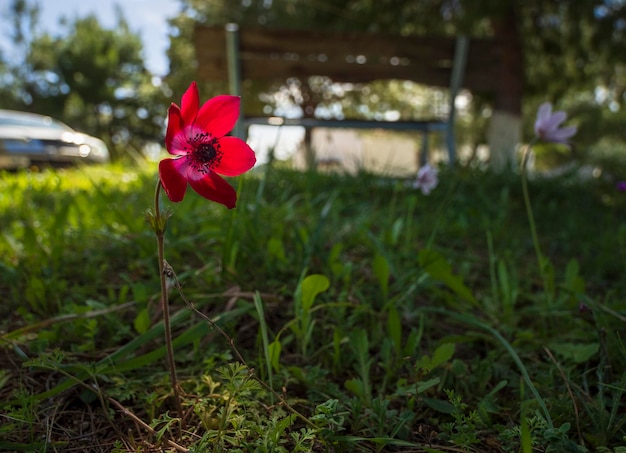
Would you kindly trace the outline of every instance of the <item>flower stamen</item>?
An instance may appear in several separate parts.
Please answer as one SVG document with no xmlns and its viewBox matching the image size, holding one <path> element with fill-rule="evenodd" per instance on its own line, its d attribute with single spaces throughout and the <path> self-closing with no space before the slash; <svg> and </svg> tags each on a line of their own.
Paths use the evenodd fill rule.
<svg viewBox="0 0 626 453">
<path fill-rule="evenodd" d="M 223 154 L 220 148 L 219 141 L 215 137 L 208 138 L 207 134 L 198 134 L 191 142 L 192 151 L 188 154 L 191 158 L 193 169 L 202 173 L 206 173 L 219 166 Z"/>
</svg>

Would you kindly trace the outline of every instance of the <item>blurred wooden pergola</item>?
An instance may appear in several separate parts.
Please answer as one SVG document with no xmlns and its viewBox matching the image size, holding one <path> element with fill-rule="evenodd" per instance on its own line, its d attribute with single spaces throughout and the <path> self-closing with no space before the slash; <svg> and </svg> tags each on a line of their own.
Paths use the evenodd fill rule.
<svg viewBox="0 0 626 453">
<path fill-rule="evenodd" d="M 477 93 L 489 93 L 497 101 L 498 96 L 508 97 L 504 102 L 521 104 L 521 99 L 511 99 L 516 90 L 507 90 L 501 79 L 508 71 L 503 66 L 503 46 L 494 39 L 479 39 L 462 36 L 397 36 L 368 33 L 254 28 L 240 28 L 236 23 L 225 26 L 197 26 L 194 33 L 194 41 L 198 65 L 198 78 L 203 81 L 228 81 L 231 94 L 241 95 L 243 82 L 250 81 L 284 82 L 291 77 L 304 80 L 312 76 L 325 76 L 333 81 L 357 84 L 381 80 L 406 80 L 429 86 L 446 88 L 449 93 L 448 116 L 412 121 L 371 121 L 352 119 L 331 120 L 314 118 L 311 112 L 315 110 L 303 108 L 306 116 L 296 119 L 250 116 L 243 102 L 242 114 L 236 134 L 245 137 L 247 129 L 251 124 L 266 124 L 301 125 L 309 132 L 316 127 L 372 129 L 376 128 L 396 130 L 415 131 L 422 134 L 422 149 L 420 160 L 424 163 L 427 153 L 428 133 L 439 132 L 445 134 L 450 163 L 454 163 L 456 156 L 454 129 L 456 111 L 455 100 L 461 88 Z M 521 89 L 517 94 L 521 98 Z"/>
</svg>

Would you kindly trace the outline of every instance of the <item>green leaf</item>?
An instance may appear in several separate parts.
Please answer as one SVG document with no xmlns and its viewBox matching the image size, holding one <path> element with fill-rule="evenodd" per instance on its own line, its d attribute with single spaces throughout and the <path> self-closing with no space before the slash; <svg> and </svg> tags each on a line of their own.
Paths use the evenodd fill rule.
<svg viewBox="0 0 626 453">
<path fill-rule="evenodd" d="M 330 282 L 326 276 L 319 274 L 314 274 L 306 277 L 302 283 L 302 307 L 304 311 L 309 311 L 313 304 L 318 294 L 327 290 L 330 286 Z"/>
<path fill-rule="evenodd" d="M 420 313 L 418 316 L 419 321 L 418 325 L 418 329 L 412 328 L 403 348 L 403 354 L 407 356 L 413 356 L 420 342 L 423 335 L 425 320 L 424 314 Z"/>
<path fill-rule="evenodd" d="M 384 297 L 386 299 L 387 297 L 390 272 L 390 268 L 388 260 L 383 256 L 378 254 L 374 257 L 373 266 L 373 271 L 377 279 Z"/>
<path fill-rule="evenodd" d="M 546 288 L 545 289 L 548 294 L 554 294 L 555 290 L 555 270 L 553 265 L 549 258 L 542 256 L 540 263 L 542 271 L 542 274 L 544 278 Z"/>
<path fill-rule="evenodd" d="M 499 261 L 497 267 L 498 271 L 497 274 L 500 285 L 501 295 L 502 293 L 502 299 L 503 311 L 506 317 L 510 315 L 515 301 L 515 297 L 510 280 L 509 274 L 506 266 L 504 262 Z"/>
<path fill-rule="evenodd" d="M 350 345 L 355 353 L 358 361 L 364 363 L 368 361 L 369 355 L 369 343 L 367 333 L 364 329 L 360 328 L 353 331 L 350 336 Z"/>
<path fill-rule="evenodd" d="M 285 262 L 287 261 L 282 241 L 279 238 L 273 237 L 268 241 L 267 247 L 269 256 L 281 262 Z"/>
<path fill-rule="evenodd" d="M 270 343 L 268 348 L 269 352 L 270 362 L 274 370 L 278 373 L 280 369 L 280 362 L 279 362 L 282 349 L 282 345 L 278 339 L 277 339 Z"/>
<path fill-rule="evenodd" d="M 584 293 L 585 287 L 585 283 L 583 279 L 579 273 L 579 265 L 577 260 L 571 259 L 568 263 L 566 267 L 565 276 L 565 287 L 573 293 L 578 294 Z"/>
<path fill-rule="evenodd" d="M 432 370 L 433 369 L 449 361 L 452 357 L 455 351 L 455 343 L 443 343 L 438 347 L 433 354 L 433 357 L 431 361 Z"/>
<path fill-rule="evenodd" d="M 39 312 L 45 312 L 46 291 L 44 282 L 39 278 L 35 276 L 31 276 L 28 281 L 25 292 L 25 296 L 26 300 L 32 309 Z"/>
<path fill-rule="evenodd" d="M 269 348 L 269 341 L 267 325 L 265 318 L 265 313 L 262 299 L 260 293 L 256 291 L 253 299 L 259 321 L 260 331 L 265 359 L 265 363 L 268 375 L 268 383 L 271 389 L 273 387 L 272 365 L 271 354 Z"/>
<path fill-rule="evenodd" d="M 83 389 L 82 391 L 81 389 L 79 396 L 82 402 L 86 404 L 90 404 L 94 402 L 98 398 L 97 394 L 93 391 L 89 389 Z"/>
<path fill-rule="evenodd" d="M 434 351 L 432 359 L 426 355 L 416 362 L 416 369 L 420 370 L 424 370 L 428 373 L 434 370 L 434 369 L 447 362 L 451 359 L 454 353 L 455 349 L 455 343 L 443 343 Z"/>
<path fill-rule="evenodd" d="M 329 253 L 328 260 L 328 264 L 333 276 L 336 278 L 340 277 L 343 274 L 345 266 L 341 259 L 341 254 L 343 246 L 341 242 L 337 242 L 339 243 L 334 244 Z"/>
<path fill-rule="evenodd" d="M 362 395 L 369 401 L 371 393 L 370 376 L 370 368 L 372 360 L 369 350 L 369 341 L 367 332 L 364 328 L 359 328 L 350 333 L 350 345 L 356 357 L 357 365 L 357 371 L 360 377 L 360 381 L 363 388 Z"/>
<path fill-rule="evenodd" d="M 452 414 L 455 409 L 453 405 L 448 401 L 430 398 L 422 398 L 422 401 L 431 408 L 439 412 L 447 414 Z"/>
<path fill-rule="evenodd" d="M 404 219 L 402 218 L 398 218 L 393 224 L 391 230 L 391 243 L 392 245 L 396 245 L 398 243 L 400 235 L 403 229 L 404 223 Z"/>
<path fill-rule="evenodd" d="M 585 363 L 598 353 L 599 349 L 599 343 L 593 343 L 583 344 L 575 343 L 553 343 L 550 347 L 556 354 L 567 360 L 571 360 L 577 364 Z"/>
<path fill-rule="evenodd" d="M 141 309 L 135 318 L 134 323 L 134 327 L 136 331 L 140 334 L 147 332 L 150 327 L 150 318 L 149 313 L 147 308 L 143 308 L 145 309 Z"/>
<path fill-rule="evenodd" d="M 460 297 L 473 304 L 478 306 L 478 302 L 473 295 L 471 291 L 463 282 L 462 277 L 453 274 L 451 265 L 446 260 L 439 252 L 431 249 L 423 249 L 418 254 L 418 262 L 423 268 L 433 279 L 441 281 L 451 290 Z"/>
<path fill-rule="evenodd" d="M 418 383 L 416 387 L 417 394 L 418 393 L 422 393 L 431 388 L 439 384 L 441 378 L 437 377 L 436 377 L 423 382 Z"/>
<path fill-rule="evenodd" d="M 365 387 L 363 383 L 360 379 L 356 378 L 352 379 L 346 381 L 344 385 L 345 385 L 346 389 L 350 391 L 357 396 L 361 398 L 365 398 Z"/>
<path fill-rule="evenodd" d="M 333 362 L 334 366 L 338 368 L 340 364 L 341 356 L 341 343 L 343 339 L 343 334 L 340 328 L 334 328 L 333 337 Z"/>
<path fill-rule="evenodd" d="M 401 320 L 398 311 L 395 306 L 390 306 L 387 319 L 387 326 L 388 334 L 392 341 L 396 352 L 398 355 L 401 351 L 402 347 L 401 341 L 402 337 L 402 331 Z"/>
<path fill-rule="evenodd" d="M 269 433 L 271 438 L 275 445 L 278 445 L 282 436 L 287 428 L 292 425 L 296 418 L 296 414 L 290 414 L 276 423 L 276 425 L 271 428 Z"/>
</svg>

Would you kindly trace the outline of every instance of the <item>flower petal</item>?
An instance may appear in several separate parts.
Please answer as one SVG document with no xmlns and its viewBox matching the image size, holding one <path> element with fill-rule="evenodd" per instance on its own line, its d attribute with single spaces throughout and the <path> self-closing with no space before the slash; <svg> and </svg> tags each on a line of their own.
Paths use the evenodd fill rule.
<svg viewBox="0 0 626 453">
<path fill-rule="evenodd" d="M 186 127 L 173 137 L 169 150 L 170 154 L 177 155 L 187 155 L 193 148 L 190 144 L 189 139 L 190 127 Z"/>
<path fill-rule="evenodd" d="M 419 168 L 415 182 L 414 180 L 413 187 L 416 189 L 420 189 L 424 195 L 428 195 L 438 184 L 438 170 L 430 165 L 431 164 L 427 164 Z"/>
<path fill-rule="evenodd" d="M 220 149 L 223 153 L 221 157 L 220 162 L 214 169 L 219 174 L 227 176 L 237 176 L 251 169 L 256 162 L 256 157 L 254 151 L 241 139 L 234 137 L 227 136 L 219 139 Z"/>
<path fill-rule="evenodd" d="M 172 103 L 168 110 L 168 119 L 167 130 L 165 140 L 166 148 L 170 154 L 181 154 L 180 152 L 176 152 L 175 147 L 173 144 L 174 137 L 180 132 L 184 125 L 180 109 L 176 104 Z"/>
<path fill-rule="evenodd" d="M 220 203 L 231 209 L 235 207 L 236 203 L 236 191 L 226 181 L 214 172 L 210 171 L 206 173 L 194 172 L 189 172 L 189 182 L 192 188 L 201 196 L 215 202 Z"/>
<path fill-rule="evenodd" d="M 567 117 L 566 113 L 563 111 L 557 111 L 552 114 L 548 119 L 543 122 L 544 131 L 548 131 L 557 129 L 561 123 L 565 121 Z"/>
<path fill-rule="evenodd" d="M 571 126 L 569 127 L 555 130 L 546 135 L 546 140 L 547 140 L 559 143 L 566 143 L 569 138 L 576 134 L 577 130 L 577 126 Z"/>
<path fill-rule="evenodd" d="M 552 112 L 552 106 L 550 102 L 546 102 L 541 104 L 538 110 L 536 120 L 534 126 L 535 135 L 540 138 L 546 130 L 546 122 L 550 119 Z"/>
<path fill-rule="evenodd" d="M 232 130 L 239 117 L 240 105 L 240 98 L 236 96 L 225 95 L 221 95 L 210 99 L 202 105 L 197 115 L 196 125 L 218 138 L 222 137 Z"/>
<path fill-rule="evenodd" d="M 537 121 L 546 121 L 552 114 L 552 104 L 549 102 L 545 102 L 540 105 L 540 106 L 537 113 Z"/>
<path fill-rule="evenodd" d="M 163 160 L 159 163 L 159 174 L 162 185 L 169 199 L 173 202 L 179 202 L 183 200 L 186 191 L 187 185 L 188 162 L 186 158 L 182 158 L 172 159 L 168 158 Z"/>
<path fill-rule="evenodd" d="M 181 100 L 181 107 L 182 117 L 185 125 L 189 125 L 193 124 L 195 120 L 198 113 L 199 103 L 199 95 L 197 85 L 194 80 L 184 94 Z"/>
</svg>

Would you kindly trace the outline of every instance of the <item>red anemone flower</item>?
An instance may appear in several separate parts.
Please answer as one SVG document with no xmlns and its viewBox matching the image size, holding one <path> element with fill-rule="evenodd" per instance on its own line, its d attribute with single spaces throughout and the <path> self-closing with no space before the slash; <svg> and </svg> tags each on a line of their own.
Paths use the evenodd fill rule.
<svg viewBox="0 0 626 453">
<path fill-rule="evenodd" d="M 219 175 L 230 176 L 237 176 L 251 169 L 256 161 L 255 153 L 242 139 L 225 135 L 234 127 L 239 116 L 240 98 L 236 96 L 222 95 L 210 99 L 200 107 L 197 84 L 193 82 L 183 96 L 180 107 L 172 102 L 168 112 L 168 123 L 165 141 L 168 152 L 176 157 L 162 160 L 159 164 L 159 172 L 161 183 L 169 199 L 175 203 L 183 200 L 188 184 L 200 195 L 212 201 L 223 204 L 230 209 L 236 206 L 236 191 Z"/>
</svg>

